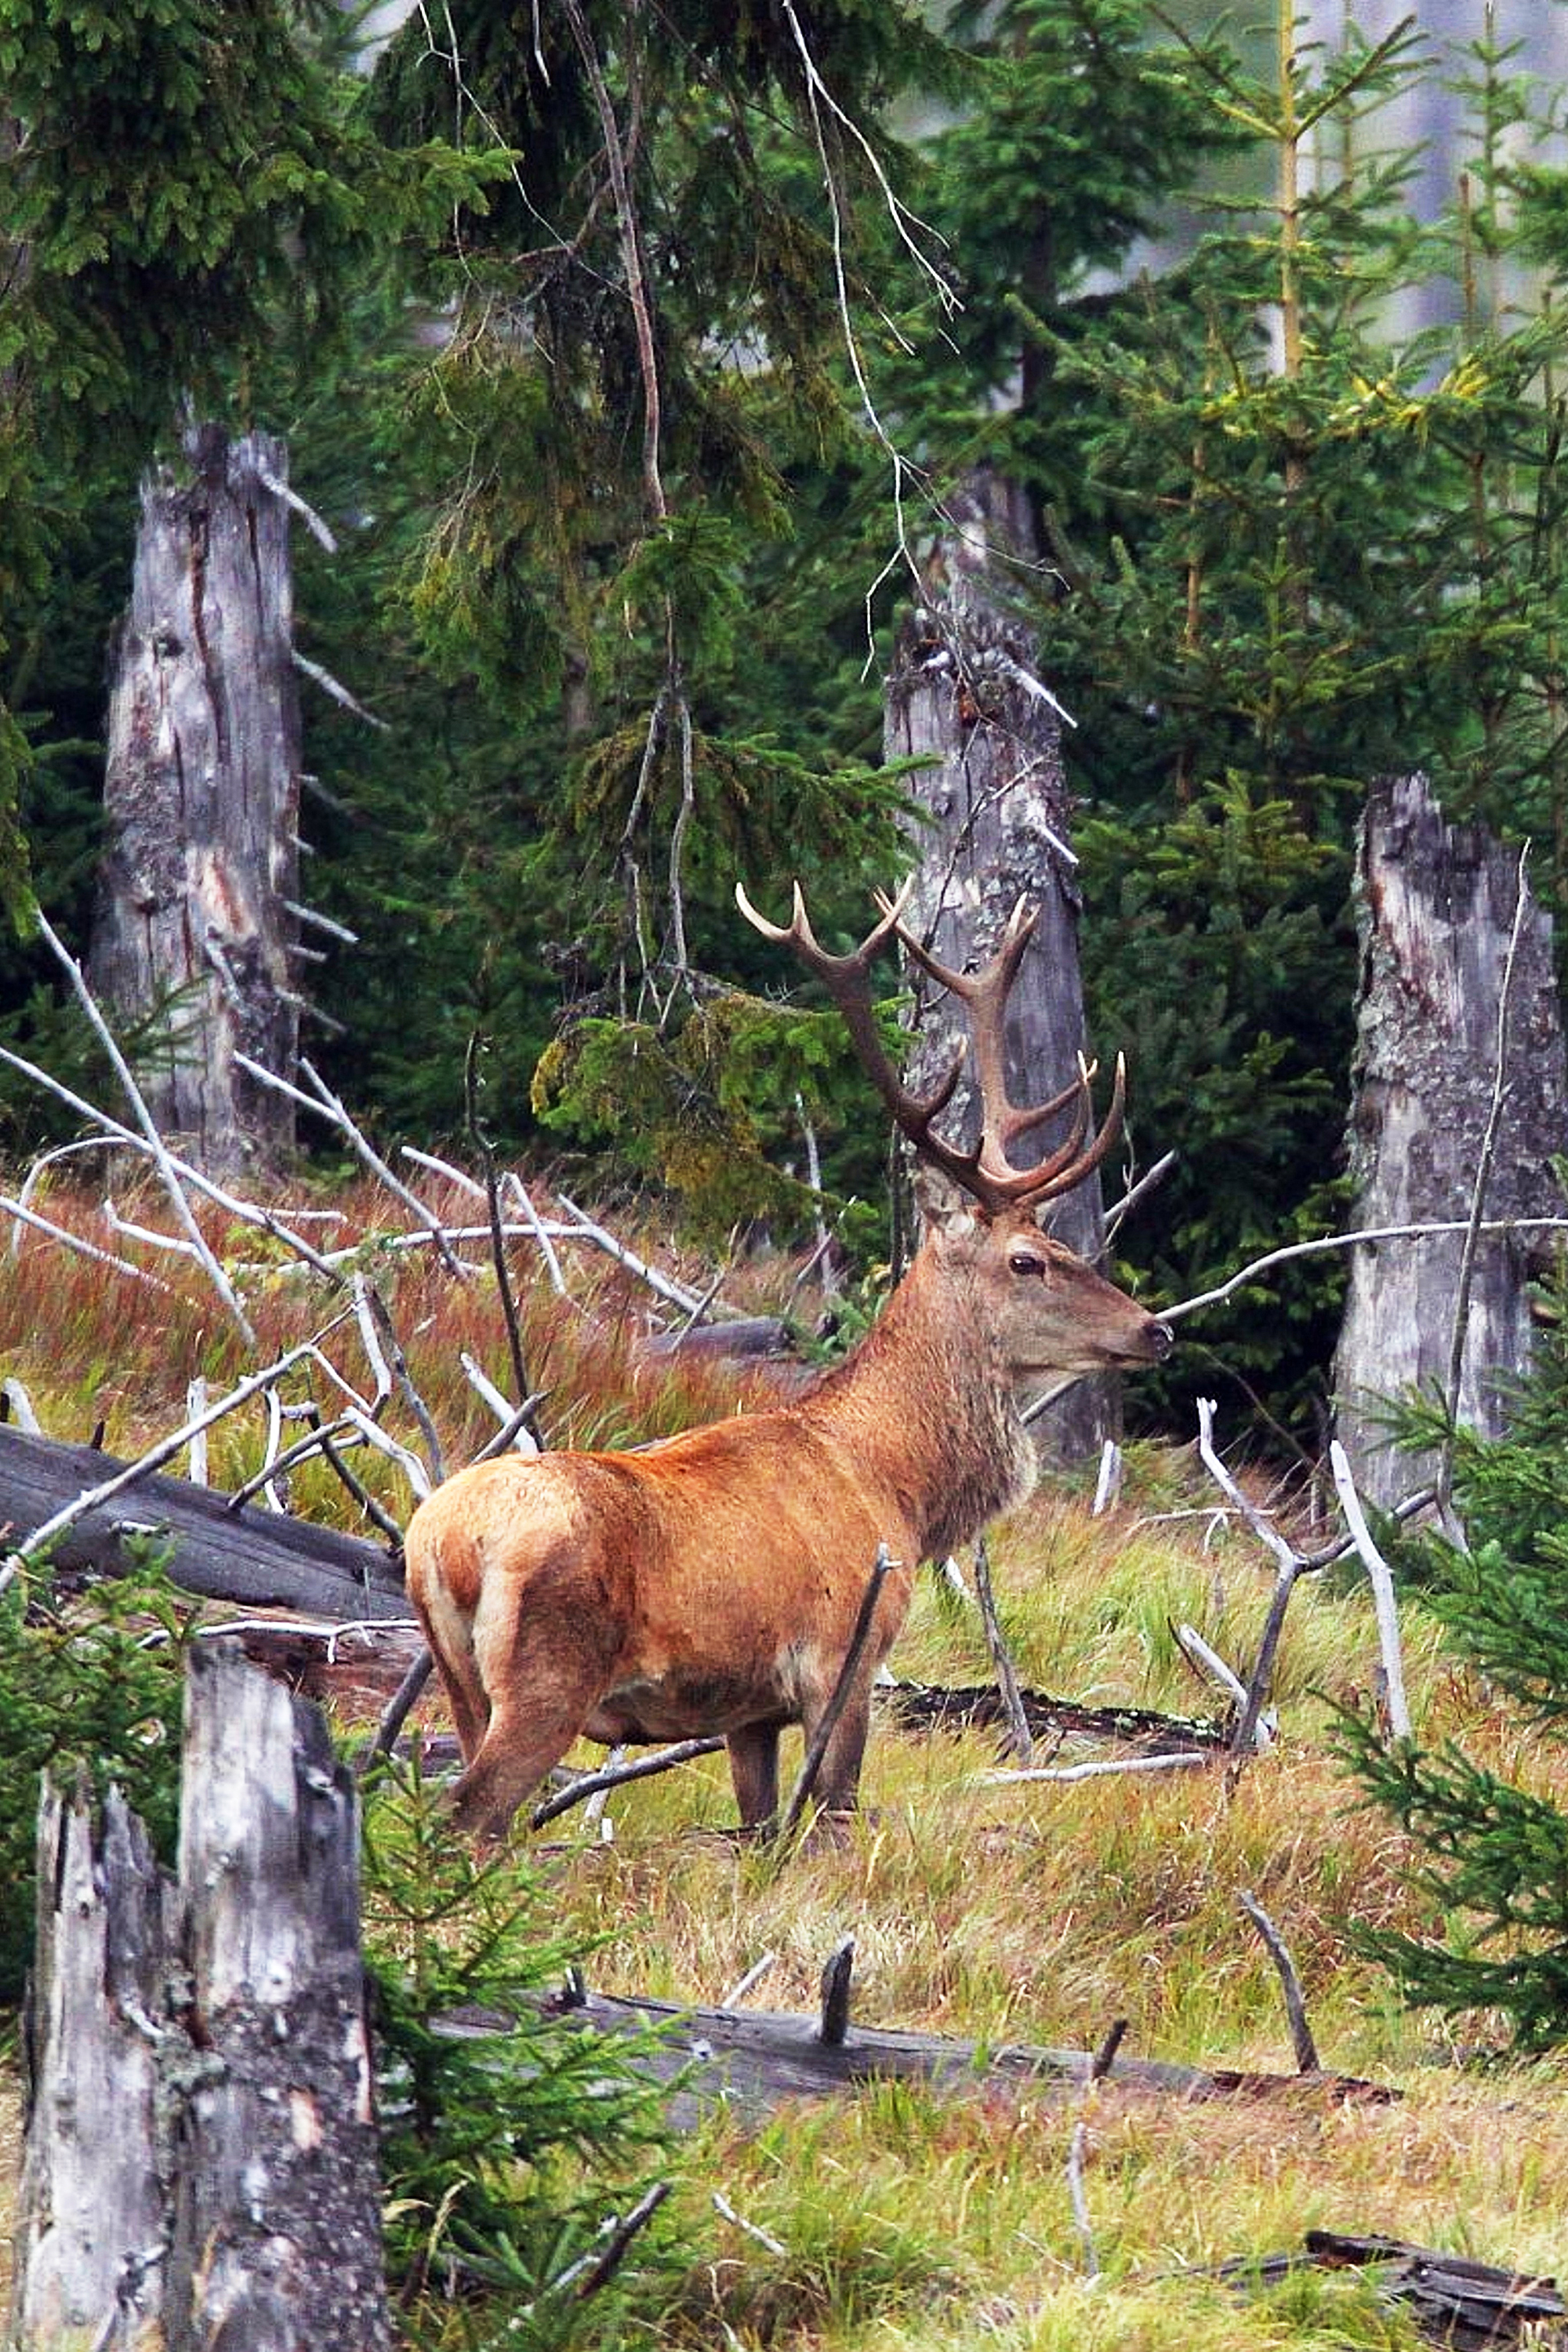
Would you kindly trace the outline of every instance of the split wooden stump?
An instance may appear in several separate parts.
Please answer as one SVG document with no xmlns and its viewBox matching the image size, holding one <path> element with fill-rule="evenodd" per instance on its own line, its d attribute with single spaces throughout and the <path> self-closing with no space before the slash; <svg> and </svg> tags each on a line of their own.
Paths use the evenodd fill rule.
<svg viewBox="0 0 1568 2352">
<path fill-rule="evenodd" d="M 141 1823 L 113 1791 L 99 1807 L 86 1790 L 46 1786 L 39 1819 L 37 1952 L 26 2043 L 29 2117 L 17 2218 L 16 2278 L 8 2340 L 18 2351 L 149 2338 L 175 2352 L 220 2343 L 237 2352 L 295 2352 L 301 2344 L 332 2345 L 334 2352 L 384 2352 L 392 2342 L 383 2273 L 378 2154 L 358 1914 L 358 1813 L 352 1777 L 335 1759 L 320 1714 L 247 1665 L 229 1644 L 196 1650 L 189 1665 L 178 1874 L 157 1865 Z"/>
</svg>

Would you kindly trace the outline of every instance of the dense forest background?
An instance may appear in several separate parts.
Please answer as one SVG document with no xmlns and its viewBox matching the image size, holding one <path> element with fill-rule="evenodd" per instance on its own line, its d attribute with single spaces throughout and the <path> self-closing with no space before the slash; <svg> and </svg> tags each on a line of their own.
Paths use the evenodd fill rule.
<svg viewBox="0 0 1568 2352">
<path fill-rule="evenodd" d="M 798 875 L 827 938 L 862 930 L 870 892 L 903 863 L 900 778 L 882 765 L 881 676 L 955 483 L 988 467 L 1027 496 L 1042 551 L 1012 592 L 1067 712 L 1091 1035 L 1130 1059 L 1139 1158 L 1176 1147 L 1180 1165 L 1125 1244 L 1153 1301 L 1194 1292 L 1264 1249 L 1340 1226 L 1356 954 L 1348 893 L 1355 824 L 1373 778 L 1424 770 L 1447 812 L 1533 841 L 1536 892 L 1556 908 L 1568 883 L 1561 289 L 1568 233 L 1558 93 L 1531 82 L 1500 6 L 1443 39 L 1413 22 L 1324 44 L 1289 11 L 1253 36 L 1125 0 L 1012 0 L 933 23 L 913 7 L 566 0 L 559 7 L 416 9 L 387 40 L 323 5 L 8 0 L 0 12 L 0 862 L 13 924 L 0 943 L 0 1039 L 68 1075 L 93 1055 L 28 927 L 32 893 L 68 940 L 85 940 L 101 845 L 105 662 L 127 591 L 139 481 L 198 419 L 287 436 L 294 486 L 335 541 L 296 531 L 310 902 L 353 935 L 314 970 L 312 1058 L 373 1126 L 430 1145 L 465 1137 L 476 1038 L 487 1131 L 503 1148 L 595 1155 L 601 1181 L 668 1186 L 689 1216 L 789 1212 L 766 1168 L 800 1160 L 807 1118 L 839 1194 L 880 1194 L 881 1125 L 824 1015 L 779 1005 L 777 967 L 733 913 L 736 878 L 775 909 Z M 1307 1436 L 1326 1380 L 1340 1275 L 1312 1258 L 1234 1309 L 1224 1375 Z M 35 1149 L 53 1116 L 33 1089 L 0 1074 L 0 1148 Z M 1438 89 L 1454 122 L 1436 202 L 1431 151 L 1396 143 L 1412 101 Z M 1179 1378 L 1215 1377 L 1194 1348 Z"/>
</svg>

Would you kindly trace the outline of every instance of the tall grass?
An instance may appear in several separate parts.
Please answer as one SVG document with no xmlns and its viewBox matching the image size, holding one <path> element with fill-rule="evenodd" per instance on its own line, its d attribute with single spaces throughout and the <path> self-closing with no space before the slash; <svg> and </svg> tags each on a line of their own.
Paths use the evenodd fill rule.
<svg viewBox="0 0 1568 2352">
<path fill-rule="evenodd" d="M 1377 1653 L 1370 1607 L 1354 1577 L 1309 1579 L 1293 1599 L 1277 1672 L 1278 1746 L 1245 1769 L 1052 1785 L 988 1785 L 994 1738 L 874 1726 L 861 1815 L 845 1843 L 777 1864 L 737 1846 L 721 1759 L 619 1792 L 609 1842 L 567 1815 L 545 1852 L 562 1925 L 580 1937 L 601 1988 L 711 2003 L 767 1952 L 758 2006 L 812 2011 L 823 1959 L 844 1933 L 856 1937 L 854 2019 L 1001 2042 L 1091 2048 L 1123 2016 L 1128 2053 L 1287 2074 L 1291 2054 L 1277 1977 L 1237 1897 L 1254 1892 L 1293 1948 L 1325 2066 L 1398 2090 L 1382 2104 L 1318 2087 L 1182 2102 L 1112 2080 L 1089 2098 L 1043 2084 L 942 2097 L 892 2084 L 758 2120 L 720 2114 L 680 2151 L 681 2194 L 702 2255 L 674 2296 L 658 2335 L 667 2344 L 953 2352 L 978 2343 L 1026 2352 L 1240 2352 L 1240 2347 L 1405 2346 L 1416 2340 L 1355 2278 L 1300 2278 L 1257 2301 L 1204 2273 L 1215 2263 L 1294 2247 L 1312 2224 L 1404 2237 L 1526 2269 L 1563 2268 L 1568 2233 L 1568 2063 L 1474 2072 L 1451 2029 L 1405 2014 L 1349 1939 L 1358 1922 L 1443 1934 L 1401 1835 L 1358 1804 L 1326 1738 L 1332 1706 L 1370 1705 Z M 1257 1644 L 1272 1570 L 1245 1533 L 1204 1510 L 1213 1496 L 1181 1450 L 1135 1455 L 1128 1499 L 1100 1518 L 1049 1486 L 994 1535 L 992 1561 L 1004 1614 L 1026 1681 L 1067 1697 L 1191 1713 L 1209 1710 L 1170 1633 L 1184 1619 L 1243 1665 Z M 189 1269 L 161 1260 L 172 1303 L 27 1241 L 0 1289 L 0 1371 L 21 1376 L 53 1433 L 80 1437 L 101 1414 L 110 1445 L 128 1453 L 180 1419 L 189 1377 L 224 1383 L 243 1367 L 216 1303 Z M 574 1259 L 577 1307 L 564 1306 L 518 1254 L 529 1365 L 554 1439 L 625 1444 L 735 1409 L 749 1391 L 735 1376 L 648 1359 L 637 1347 L 644 1302 L 622 1274 Z M 504 1388 L 510 1379 L 493 1278 L 486 1268 L 458 1281 L 427 1254 L 390 1250 L 385 1198 L 353 1185 L 331 1200 L 377 1280 L 453 1465 L 494 1426 L 458 1368 L 466 1347 Z M 1563 1760 L 1454 1663 L 1414 1596 L 1405 1603 L 1407 1677 L 1419 1728 L 1565 1795 Z M 978 1615 L 925 1576 L 893 1663 L 907 1676 L 957 1684 L 989 1675 Z M 287 1269 L 250 1282 L 262 1350 L 278 1352 L 321 1325 L 337 1303 L 317 1281 Z M 1075 2122 L 1086 2124 L 1085 2193 L 1100 2275 L 1091 2283 L 1068 2191 L 1068 2150 Z M 260 1451 L 256 1420 L 215 1438 L 214 1476 L 242 1475 Z M 349 1524 L 353 1507 L 326 1473 L 296 1480 L 297 1507 Z M 88 1198 L 55 1195 L 50 1212 L 103 1239 Z M 410 1501 L 392 1467 L 358 1459 L 400 1515 Z M 711 2208 L 716 2189 L 779 2252 Z M 396 1403 L 386 1423 L 407 1444 L 417 1433 Z M 1468 2020 L 1464 2038 L 1485 2044 L 1495 2021 Z M 236 1255 L 255 1255 L 253 1236 L 217 1236 Z"/>
</svg>

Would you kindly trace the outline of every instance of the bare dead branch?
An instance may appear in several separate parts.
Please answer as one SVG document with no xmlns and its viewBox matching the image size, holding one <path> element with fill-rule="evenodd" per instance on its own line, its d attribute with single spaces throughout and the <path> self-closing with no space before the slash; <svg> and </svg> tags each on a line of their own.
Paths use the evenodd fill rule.
<svg viewBox="0 0 1568 2352">
<path fill-rule="evenodd" d="M 1330 1444 L 1330 1463 L 1336 1493 L 1356 1550 L 1367 1570 L 1372 1588 L 1385 1685 L 1389 1732 L 1395 1738 L 1409 1738 L 1413 1729 L 1405 1687 L 1396 1601 L 1392 1573 L 1370 1533 L 1352 1476 L 1349 1462 L 1342 1444 L 1336 1439 Z"/>
<path fill-rule="evenodd" d="M 557 1193 L 562 1204 L 574 1221 L 572 1237 L 582 1238 L 609 1256 L 641 1281 L 658 1296 L 684 1314 L 692 1314 L 701 1304 L 700 1297 L 647 1263 L 563 1193 Z"/>
<path fill-rule="evenodd" d="M 1130 1773 L 1156 1773 L 1201 1766 L 1213 1761 L 1214 1750 L 1178 1750 L 1145 1756 L 1091 1760 L 1071 1766 L 998 1769 L 975 1774 L 975 1786 L 1001 1786 L 1031 1783 L 1072 1783 Z"/>
<path fill-rule="evenodd" d="M 329 1121 L 343 1136 L 361 1160 L 403 1206 L 430 1230 L 435 1244 L 451 1272 L 464 1271 L 431 1209 L 405 1186 L 374 1148 L 340 1097 L 326 1084 L 309 1059 L 301 1055 L 299 1066 L 310 1090 L 296 1086 L 247 1055 L 237 1051 L 234 1060 L 259 1084 L 280 1093 Z"/>
<path fill-rule="evenodd" d="M 1174 1321 L 1225 1301 L 1265 1272 L 1294 1260 L 1368 1244 L 1468 1234 L 1472 1229 L 1470 1219 L 1420 1222 L 1352 1231 L 1314 1238 L 1272 1250 L 1249 1262 L 1215 1287 L 1158 1311 L 1163 1321 Z M 1482 1220 L 1473 1227 L 1479 1236 L 1494 1236 L 1531 1233 L 1568 1232 L 1568 1216 L 1542 1216 Z"/>
<path fill-rule="evenodd" d="M 361 1778 L 379 1758 L 390 1755 L 409 1713 L 426 1687 L 434 1668 L 434 1658 L 426 1646 L 411 1664 L 394 1696 L 380 1717 L 374 1737 L 357 1764 Z"/>
<path fill-rule="evenodd" d="M 630 1760 L 606 1766 L 575 1776 L 569 1785 L 538 1805 L 530 1817 L 531 1829 L 538 1830 L 594 1794 L 666 1771 L 700 1756 L 721 1751 L 726 1743 L 717 1736 L 685 1740 L 647 1753 Z"/>
<path fill-rule="evenodd" d="M 197 1431 L 207 1429 L 285 1376 L 295 1365 L 315 1354 L 318 1338 L 293 1348 L 267 1368 L 245 1379 L 215 1403 L 96 1487 L 88 1489 L 38 1527 L 12 1553 L 24 1561 L 34 1559 L 75 1522 L 158 1469 L 188 1444 Z"/>
<path fill-rule="evenodd" d="M 796 1831 L 818 1777 L 828 1744 L 851 1694 L 856 1675 L 870 1638 L 877 1605 L 886 1576 L 895 1563 L 884 1544 L 879 1548 L 836 1685 L 805 1757 L 800 1776 L 779 1826 L 775 1844 L 782 1851 Z"/>
<path fill-rule="evenodd" d="M 59 962 L 84 1013 L 109 1057 L 122 1087 L 177 1220 L 182 1224 L 215 1291 L 234 1321 L 248 1349 L 256 1346 L 256 1332 L 228 1277 L 202 1234 L 171 1155 L 124 1056 L 90 992 L 79 967 L 40 910 L 35 913 L 39 932 Z"/>
<path fill-rule="evenodd" d="M 1322 2069 L 1307 2016 L 1304 1994 L 1291 1956 L 1272 1919 L 1251 1893 L 1242 1890 L 1237 1898 L 1258 1930 L 1280 1977 L 1294 2052 L 1300 2073 L 1319 2074 Z"/>
<path fill-rule="evenodd" d="M 24 1226 L 36 1231 L 67 1249 L 165 1295 L 172 1295 L 172 1286 L 152 1272 L 100 1247 L 7 1195 L 0 1194 L 0 1213 L 11 1217 L 14 1227 Z"/>
</svg>

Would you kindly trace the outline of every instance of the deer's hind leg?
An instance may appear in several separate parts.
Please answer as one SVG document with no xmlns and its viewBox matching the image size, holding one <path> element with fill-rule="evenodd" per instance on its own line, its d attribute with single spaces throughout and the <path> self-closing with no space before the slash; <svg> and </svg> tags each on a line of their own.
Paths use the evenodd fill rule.
<svg viewBox="0 0 1568 2352">
<path fill-rule="evenodd" d="M 480 1744 L 454 1787 L 451 1799 L 454 1820 L 462 1831 L 495 1842 L 504 1837 L 517 1811 L 576 1740 L 600 1691 L 595 1677 L 556 1687 L 517 1710 L 497 1708 Z"/>
<path fill-rule="evenodd" d="M 608 1686 L 615 1647 L 613 1633 L 571 1591 L 572 1607 L 554 1606 L 553 1580 L 542 1576 L 476 1625 L 475 1657 L 488 1701 L 488 1718 L 474 1753 L 465 1749 L 465 1768 L 453 1790 L 453 1813 L 461 1829 L 491 1839 L 502 1838 L 519 1808 L 577 1738 Z"/>
</svg>

